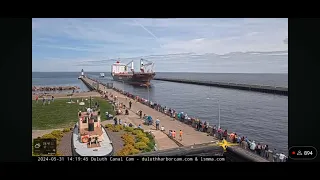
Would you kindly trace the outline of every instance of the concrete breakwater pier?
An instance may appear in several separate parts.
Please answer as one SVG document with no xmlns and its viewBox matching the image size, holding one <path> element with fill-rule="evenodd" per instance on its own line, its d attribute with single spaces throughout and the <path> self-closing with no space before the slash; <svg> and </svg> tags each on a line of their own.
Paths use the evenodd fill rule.
<svg viewBox="0 0 320 180">
<path fill-rule="evenodd" d="M 283 95 L 288 96 L 288 88 L 286 87 L 279 87 L 263 85 L 251 85 L 247 84 L 229 83 L 216 82 L 206 81 L 199 81 L 183 79 L 165 78 L 155 77 L 154 80 L 164 81 L 181 83 L 194 84 L 198 85 L 213 86 L 217 87 L 235 89 L 244 90 L 260 92 L 274 94 Z"/>
<path fill-rule="evenodd" d="M 208 146 L 217 146 L 218 138 L 221 134 L 219 135 L 211 125 L 204 131 L 196 131 L 195 129 L 198 123 L 197 119 L 193 118 L 182 121 L 179 119 L 170 117 L 170 115 L 155 109 L 151 107 L 149 102 L 144 99 L 139 98 L 136 102 L 132 100 L 136 97 L 115 88 L 111 89 L 96 80 L 85 77 L 81 79 L 89 87 L 87 88 L 98 90 L 102 92 L 105 91 L 111 93 L 118 98 L 118 102 L 125 104 L 127 107 L 131 97 L 133 104 L 130 110 L 135 113 L 140 110 L 145 114 L 152 116 L 154 119 L 159 118 L 160 120 L 160 125 L 165 127 L 165 132 L 155 131 L 158 133 L 167 134 L 165 135 L 169 137 L 168 130 L 175 130 L 176 132 L 183 131 L 183 140 L 179 142 L 178 138 L 174 139 L 175 138 L 167 138 L 167 141 L 175 142 L 175 145 L 168 145 L 166 149 L 188 146 L 192 146 L 198 144 L 208 144 Z M 268 161 L 273 161 L 274 157 L 272 151 L 268 151 L 264 152 L 262 157 L 255 153 L 251 152 L 247 149 L 243 149 L 243 147 L 239 145 L 227 147 L 231 151 L 226 153 L 241 155 L 247 157 L 244 159 L 250 159 L 253 161 L 261 162 Z M 143 129 L 152 129 L 148 126 L 143 126 Z M 137 122 L 142 124 L 141 119 L 137 118 Z M 228 134 L 226 139 L 230 141 L 229 136 L 231 134 Z M 165 142 L 164 145 L 169 144 L 169 142 Z M 156 152 L 161 153 L 161 150 Z M 155 126 L 154 124 L 151 126 Z"/>
</svg>

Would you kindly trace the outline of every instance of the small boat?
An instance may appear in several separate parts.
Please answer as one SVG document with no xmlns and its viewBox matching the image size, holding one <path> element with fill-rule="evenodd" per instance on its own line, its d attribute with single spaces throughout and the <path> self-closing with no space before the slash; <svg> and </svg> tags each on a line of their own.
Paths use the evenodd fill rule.
<svg viewBox="0 0 320 180">
<path fill-rule="evenodd" d="M 112 156 L 114 152 L 113 144 L 109 137 L 105 128 L 101 124 L 100 113 L 96 111 L 94 113 L 89 107 L 86 112 L 79 112 L 78 117 L 79 119 L 74 128 L 72 136 L 72 152 L 73 156 Z"/>
<path fill-rule="evenodd" d="M 100 77 L 105 77 L 105 74 L 104 73 L 100 73 Z"/>
</svg>

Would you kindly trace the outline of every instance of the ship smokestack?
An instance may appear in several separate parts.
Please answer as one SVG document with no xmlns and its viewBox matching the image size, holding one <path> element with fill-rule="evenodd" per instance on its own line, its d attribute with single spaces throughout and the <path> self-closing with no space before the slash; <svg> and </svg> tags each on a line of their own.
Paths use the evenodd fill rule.
<svg viewBox="0 0 320 180">
<path fill-rule="evenodd" d="M 88 131 L 94 131 L 94 119 L 92 118 L 90 118 L 88 122 Z"/>
</svg>

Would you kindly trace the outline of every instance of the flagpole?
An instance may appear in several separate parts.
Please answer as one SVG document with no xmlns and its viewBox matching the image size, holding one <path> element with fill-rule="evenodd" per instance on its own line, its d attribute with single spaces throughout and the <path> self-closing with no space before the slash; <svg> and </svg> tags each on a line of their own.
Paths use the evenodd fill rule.
<svg viewBox="0 0 320 180">
<path fill-rule="evenodd" d="M 218 116 L 219 116 L 218 119 L 218 129 L 220 129 L 220 103 L 218 99 L 218 111 L 219 109 Z"/>
</svg>

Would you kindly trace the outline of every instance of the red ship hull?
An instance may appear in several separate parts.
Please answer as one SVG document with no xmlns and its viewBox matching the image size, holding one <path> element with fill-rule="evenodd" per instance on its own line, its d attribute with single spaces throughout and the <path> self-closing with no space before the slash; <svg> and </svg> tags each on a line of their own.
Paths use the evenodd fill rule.
<svg viewBox="0 0 320 180">
<path fill-rule="evenodd" d="M 155 74 L 156 73 L 133 73 L 135 74 L 129 73 L 131 74 L 112 74 L 113 79 L 116 81 L 124 82 L 128 84 L 143 86 L 149 86 L 152 79 L 154 78 Z"/>
</svg>

